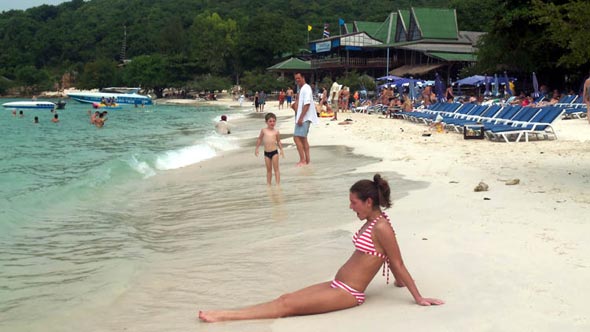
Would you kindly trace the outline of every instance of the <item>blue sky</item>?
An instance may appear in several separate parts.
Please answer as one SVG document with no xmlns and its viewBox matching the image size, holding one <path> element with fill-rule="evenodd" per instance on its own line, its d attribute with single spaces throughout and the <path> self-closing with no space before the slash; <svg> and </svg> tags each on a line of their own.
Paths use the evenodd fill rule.
<svg viewBox="0 0 590 332">
<path fill-rule="evenodd" d="M 21 10 L 45 4 L 51 5 L 55 5 L 66 1 L 68 0 L 0 0 L 0 12 L 9 10 L 13 9 L 17 9 Z"/>
</svg>

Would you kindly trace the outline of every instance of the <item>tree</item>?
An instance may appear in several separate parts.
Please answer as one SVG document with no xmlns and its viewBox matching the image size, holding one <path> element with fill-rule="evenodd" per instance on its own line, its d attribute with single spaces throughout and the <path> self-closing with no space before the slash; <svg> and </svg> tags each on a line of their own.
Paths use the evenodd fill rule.
<svg viewBox="0 0 590 332">
<path fill-rule="evenodd" d="M 166 59 L 160 55 L 146 55 L 133 58 L 131 62 L 124 67 L 123 76 L 123 83 L 129 86 L 138 86 L 147 89 L 153 89 L 157 97 L 161 99 L 164 88 L 167 87 L 167 83 L 169 79 L 166 74 Z"/>
<path fill-rule="evenodd" d="M 119 85 L 118 84 L 119 79 L 117 69 L 117 62 L 113 60 L 103 58 L 90 62 L 85 65 L 79 81 L 79 87 L 87 89 L 96 88 L 100 88 Z"/>
<path fill-rule="evenodd" d="M 470 31 L 475 31 L 486 32 L 491 30 L 494 17 L 499 16 L 502 7 L 498 6 L 498 1 L 494 0 L 451 0 L 448 8 L 452 8 L 456 9 L 458 20 L 459 30 Z"/>
<path fill-rule="evenodd" d="M 284 16 L 266 11 L 258 11 L 243 25 L 238 43 L 239 54 L 241 54 L 243 63 L 246 68 L 257 69 L 263 69 L 269 67 L 286 53 L 294 54 L 305 39 L 306 25 Z"/>
<path fill-rule="evenodd" d="M 229 65 L 231 59 L 235 54 L 234 50 L 236 46 L 236 42 L 238 31 L 236 22 L 230 19 L 224 20 L 216 13 L 211 14 L 206 12 L 195 17 L 195 19 L 190 29 L 192 52 L 192 57 L 199 68 L 201 72 L 209 72 L 213 74 L 225 74 L 229 73 Z"/>
<path fill-rule="evenodd" d="M 18 69 L 16 73 L 16 78 L 18 83 L 24 87 L 25 94 L 38 92 L 38 91 L 51 85 L 50 77 L 46 70 L 39 70 L 33 66 L 25 66 Z"/>
<path fill-rule="evenodd" d="M 279 90 L 289 85 L 289 81 L 282 80 L 272 73 L 267 72 L 262 70 L 256 71 L 246 71 L 242 77 L 241 84 L 245 90 L 250 92 L 261 91 L 270 92 Z"/>
<path fill-rule="evenodd" d="M 588 40 L 588 31 L 590 31 L 590 3 L 586 1 L 573 0 L 560 5 L 553 2 L 547 3 L 540 0 L 533 0 L 533 13 L 536 23 L 546 25 L 546 29 L 548 40 L 562 51 L 557 61 L 557 66 L 562 66 L 568 68 L 575 68 L 581 66 L 588 66 L 590 63 L 590 44 Z"/>
</svg>

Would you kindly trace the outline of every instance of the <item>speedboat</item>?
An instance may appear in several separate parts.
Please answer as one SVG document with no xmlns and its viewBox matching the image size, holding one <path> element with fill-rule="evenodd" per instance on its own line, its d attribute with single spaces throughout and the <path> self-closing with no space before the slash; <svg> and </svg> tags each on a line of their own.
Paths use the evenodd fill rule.
<svg viewBox="0 0 590 332">
<path fill-rule="evenodd" d="M 72 92 L 66 94 L 71 98 L 82 103 L 96 103 L 101 104 L 108 100 L 119 105 L 152 105 L 152 100 L 150 96 L 142 95 L 138 93 L 140 88 L 110 87 L 112 88 L 105 88 L 97 92 Z"/>
<path fill-rule="evenodd" d="M 51 110 L 56 109 L 57 105 L 56 104 L 52 102 L 42 101 L 17 101 L 15 102 L 10 102 L 2 104 L 2 106 L 6 108 L 19 109 L 32 109 Z"/>
</svg>

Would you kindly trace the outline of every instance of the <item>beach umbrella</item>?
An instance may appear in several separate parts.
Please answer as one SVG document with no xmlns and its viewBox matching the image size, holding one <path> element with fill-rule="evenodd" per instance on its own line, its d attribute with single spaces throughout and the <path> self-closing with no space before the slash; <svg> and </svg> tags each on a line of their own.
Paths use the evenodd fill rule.
<svg viewBox="0 0 590 332">
<path fill-rule="evenodd" d="M 495 97 L 499 96 L 499 82 L 497 74 L 494 74 L 494 83 L 493 96 L 495 96 Z"/>
<path fill-rule="evenodd" d="M 534 91 L 532 96 L 535 98 L 538 98 L 539 96 L 539 86 L 536 74 L 534 71 L 532 74 L 532 79 L 533 87 Z"/>
<path fill-rule="evenodd" d="M 507 75 L 506 71 L 504 71 L 505 87 L 505 93 L 513 97 L 514 93 L 511 89 L 510 85 L 510 81 Z"/>
<path fill-rule="evenodd" d="M 445 86 L 438 73 L 436 73 L 435 76 L 435 82 L 434 87 L 436 96 L 438 101 L 440 102 L 444 102 L 445 100 L 445 94 L 444 96 L 445 90 Z"/>
<path fill-rule="evenodd" d="M 485 82 L 486 76 L 480 75 L 473 75 L 456 81 L 455 84 L 461 85 L 478 86 L 479 86 L 486 83 Z"/>
<path fill-rule="evenodd" d="M 484 96 L 487 96 L 491 94 L 490 89 L 490 80 L 488 76 L 486 74 L 485 77 L 485 89 Z"/>
<path fill-rule="evenodd" d="M 385 76 L 377 78 L 377 80 L 379 80 L 384 81 L 382 80 L 392 81 L 397 80 L 402 78 L 397 76 L 392 75 L 388 75 L 386 76 Z"/>
</svg>

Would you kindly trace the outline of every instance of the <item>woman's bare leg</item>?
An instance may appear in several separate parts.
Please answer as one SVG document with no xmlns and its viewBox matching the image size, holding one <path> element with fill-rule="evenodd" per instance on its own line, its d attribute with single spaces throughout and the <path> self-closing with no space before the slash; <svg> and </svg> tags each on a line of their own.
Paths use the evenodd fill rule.
<svg viewBox="0 0 590 332">
<path fill-rule="evenodd" d="M 273 301 L 244 308 L 235 310 L 226 310 L 200 311 L 198 315 L 199 319 L 206 322 L 213 322 L 231 320 L 264 319 L 302 315 L 317 314 L 340 310 L 353 307 L 357 305 L 357 301 L 355 297 L 343 290 L 338 288 L 335 289 L 330 287 L 330 282 L 326 282 L 308 287 L 295 292 L 283 295 Z"/>
</svg>

